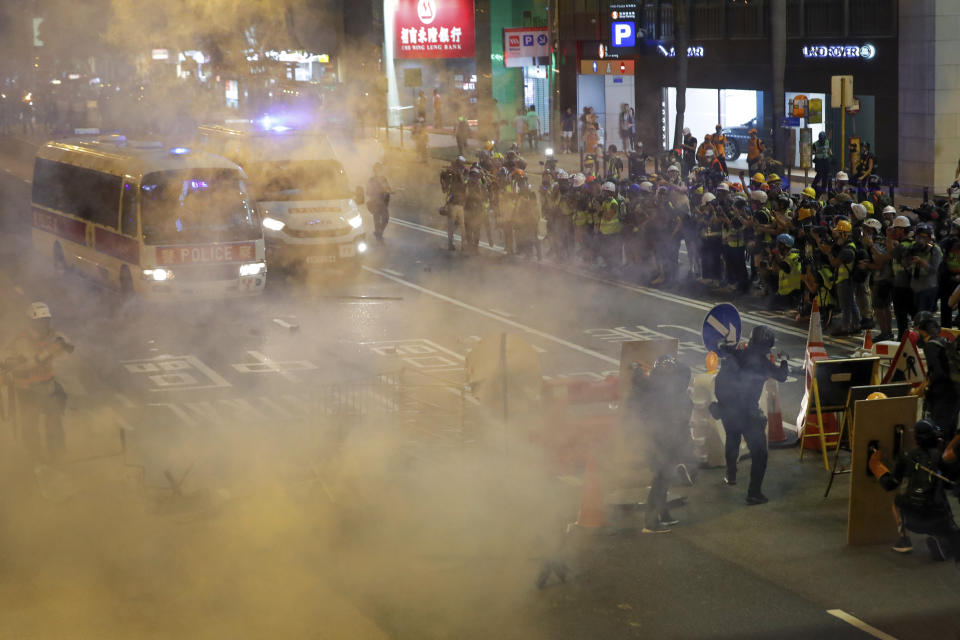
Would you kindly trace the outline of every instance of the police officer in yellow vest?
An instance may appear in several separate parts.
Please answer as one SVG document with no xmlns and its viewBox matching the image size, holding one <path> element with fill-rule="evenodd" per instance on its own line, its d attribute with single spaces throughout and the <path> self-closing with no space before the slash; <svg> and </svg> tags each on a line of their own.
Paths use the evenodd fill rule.
<svg viewBox="0 0 960 640">
<path fill-rule="evenodd" d="M 746 198 L 739 194 L 733 198 L 733 205 L 729 211 L 725 211 L 720 215 L 722 222 L 723 259 L 726 277 L 727 291 L 745 293 L 749 290 L 750 281 L 747 273 L 745 251 L 745 234 L 746 226 L 745 222 L 750 214 Z"/>
<path fill-rule="evenodd" d="M 620 218 L 620 203 L 616 196 L 616 184 L 608 181 L 602 185 L 602 199 L 599 212 L 599 217 L 595 225 L 598 243 L 598 251 L 603 260 L 607 269 L 614 270 L 619 269 L 622 265 L 622 240 L 621 236 L 622 224 Z"/>
<path fill-rule="evenodd" d="M 62 334 L 54 332 L 51 325 L 52 319 L 49 307 L 41 302 L 33 302 L 28 311 L 30 325 L 16 337 L 8 350 L 9 354 L 4 363 L 4 368 L 8 373 L 16 394 L 20 426 L 24 440 L 30 450 L 39 455 L 41 451 L 39 439 L 38 420 L 41 415 L 45 418 L 46 442 L 47 452 L 52 456 L 58 455 L 64 447 L 64 436 L 62 418 L 66 403 L 66 393 L 54 377 L 53 360 L 64 353 L 71 353 L 74 348 Z"/>
<path fill-rule="evenodd" d="M 802 278 L 802 260 L 799 252 L 795 247 L 795 241 L 793 236 L 784 233 L 777 236 L 776 241 L 776 247 L 773 251 L 773 256 L 777 261 L 778 275 L 778 285 L 775 303 L 778 308 L 795 309 L 799 306 Z"/>
</svg>

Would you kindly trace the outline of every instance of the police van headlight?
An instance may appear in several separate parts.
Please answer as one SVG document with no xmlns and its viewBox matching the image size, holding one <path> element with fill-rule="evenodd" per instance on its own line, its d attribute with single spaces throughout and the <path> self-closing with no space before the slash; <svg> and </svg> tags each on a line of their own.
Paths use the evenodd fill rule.
<svg viewBox="0 0 960 640">
<path fill-rule="evenodd" d="M 270 217 L 264 217 L 262 224 L 266 229 L 273 231 L 281 231 L 285 227 L 285 223 L 283 221 Z"/>
<path fill-rule="evenodd" d="M 262 274 L 265 270 L 266 266 L 264 262 L 259 262 L 255 263 L 248 263 L 240 265 L 239 270 L 239 274 L 241 277 L 248 276 L 254 276 Z"/>
<path fill-rule="evenodd" d="M 358 214 L 353 217 L 347 220 L 348 224 L 354 229 L 359 229 L 362 225 L 362 218 L 360 214 Z"/>
<path fill-rule="evenodd" d="M 172 279 L 175 276 L 172 270 L 164 268 L 155 268 L 151 269 L 143 269 L 142 274 L 144 279 L 156 281 L 164 281 Z"/>
</svg>

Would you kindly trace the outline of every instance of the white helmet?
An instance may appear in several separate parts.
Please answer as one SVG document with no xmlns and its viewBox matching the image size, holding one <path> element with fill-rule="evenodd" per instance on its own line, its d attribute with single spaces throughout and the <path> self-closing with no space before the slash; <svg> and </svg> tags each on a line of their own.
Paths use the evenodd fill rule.
<svg viewBox="0 0 960 640">
<path fill-rule="evenodd" d="M 642 192 L 651 192 L 653 189 L 653 184 L 648 181 L 643 181 L 638 184 Z"/>
<path fill-rule="evenodd" d="M 572 186 L 576 188 L 582 187 L 586 183 L 586 178 L 584 174 L 578 172 L 573 175 L 572 182 Z"/>
<path fill-rule="evenodd" d="M 911 226 L 910 220 L 906 216 L 898 215 L 893 219 L 892 227 L 897 228 L 910 228 Z"/>
<path fill-rule="evenodd" d="M 896 214 L 896 209 L 893 205 L 888 205 L 883 208 L 882 213 L 885 214 Z"/>
<path fill-rule="evenodd" d="M 616 193 L 616 186 L 613 182 L 607 181 L 602 186 L 602 191 Z"/>
<path fill-rule="evenodd" d="M 675 172 L 680 173 L 680 169 L 679 165 L 675 164 L 673 164 L 668 167 L 667 171 L 670 172 Z"/>
<path fill-rule="evenodd" d="M 564 169 L 560 168 L 555 172 L 555 176 L 557 180 L 562 180 L 569 179 L 569 175 Z"/>
<path fill-rule="evenodd" d="M 701 200 L 701 205 L 705 205 L 716 200 L 716 196 L 713 193 L 707 192 L 702 195 Z"/>
<path fill-rule="evenodd" d="M 713 149 L 707 149 L 705 152 L 705 157 L 712 157 L 715 155 Z"/>
<path fill-rule="evenodd" d="M 730 188 L 729 184 L 725 181 L 723 181 L 718 184 L 716 188 L 717 191 L 724 191 L 729 192 Z"/>
<path fill-rule="evenodd" d="M 687 127 L 686 127 L 682 129 L 682 134 L 686 136 L 686 135 L 690 135 L 690 129 Z"/>
<path fill-rule="evenodd" d="M 850 180 L 846 172 L 841 171 L 836 174 L 835 179 L 838 181 L 846 181 Z"/>
<path fill-rule="evenodd" d="M 48 306 L 42 302 L 35 302 L 30 305 L 28 313 L 29 319 L 34 320 L 48 318 L 52 317 Z"/>
<path fill-rule="evenodd" d="M 761 204 L 765 204 L 768 198 L 767 193 L 759 189 L 752 191 L 750 195 L 751 199 L 756 201 Z"/>
<path fill-rule="evenodd" d="M 870 218 L 865 220 L 863 224 L 864 227 L 873 229 L 874 231 L 879 232 L 882 230 L 882 225 L 880 221 L 875 218 Z"/>
<path fill-rule="evenodd" d="M 851 206 L 851 211 L 853 215 L 856 219 L 861 221 L 865 219 L 867 214 L 866 208 L 860 203 L 853 203 Z"/>
</svg>

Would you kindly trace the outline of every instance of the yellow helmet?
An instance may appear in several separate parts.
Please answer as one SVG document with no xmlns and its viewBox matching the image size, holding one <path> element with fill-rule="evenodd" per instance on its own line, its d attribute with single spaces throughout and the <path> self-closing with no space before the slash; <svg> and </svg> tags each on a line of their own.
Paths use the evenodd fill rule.
<svg viewBox="0 0 960 640">
<path fill-rule="evenodd" d="M 703 186 L 701 186 L 697 188 L 696 193 L 698 194 L 702 194 L 704 193 L 704 189 Z"/>
<path fill-rule="evenodd" d="M 881 392 L 873 392 L 867 396 L 866 400 L 888 399 L 888 397 L 885 393 Z"/>
<path fill-rule="evenodd" d="M 492 140 L 487 140 L 484 145 L 485 150 L 488 151 L 492 151 L 495 147 L 495 142 Z"/>
<path fill-rule="evenodd" d="M 755 182 L 761 183 L 765 183 L 765 179 L 764 175 L 758 172 L 753 175 L 751 179 Z"/>
<path fill-rule="evenodd" d="M 868 215 L 874 215 L 875 209 L 874 211 L 874 206 L 872 202 L 868 200 L 863 200 L 860 204 L 865 208 Z"/>
<path fill-rule="evenodd" d="M 852 232 L 852 226 L 850 221 L 841 219 L 836 222 L 834 229 L 834 231 L 838 231 L 848 233 Z"/>
<path fill-rule="evenodd" d="M 767 176 L 767 182 L 769 183 L 782 181 L 779 175 L 775 173 L 772 173 Z"/>
<path fill-rule="evenodd" d="M 812 186 L 808 186 L 803 189 L 802 194 L 807 197 L 815 199 L 816 197 L 816 192 Z"/>
<path fill-rule="evenodd" d="M 813 216 L 814 212 L 812 208 L 806 207 L 800 207 L 797 212 L 797 221 L 802 221 L 807 219 Z"/>
</svg>

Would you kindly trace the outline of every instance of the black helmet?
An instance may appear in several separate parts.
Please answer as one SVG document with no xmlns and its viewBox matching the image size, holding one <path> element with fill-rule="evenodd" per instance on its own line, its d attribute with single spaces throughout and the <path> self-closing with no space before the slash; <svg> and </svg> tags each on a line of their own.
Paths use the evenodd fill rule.
<svg viewBox="0 0 960 640">
<path fill-rule="evenodd" d="M 751 347 L 767 350 L 771 349 L 774 345 L 775 341 L 775 335 L 772 329 L 766 325 L 758 325 L 753 329 L 749 343 Z"/>
<path fill-rule="evenodd" d="M 917 313 L 914 317 L 913 321 L 916 328 L 934 336 L 940 334 L 940 325 L 931 312 L 925 310 Z"/>
<path fill-rule="evenodd" d="M 922 419 L 914 424 L 914 438 L 917 445 L 921 447 L 928 448 L 936 446 L 941 435 L 941 430 L 935 423 L 927 419 Z"/>
</svg>

